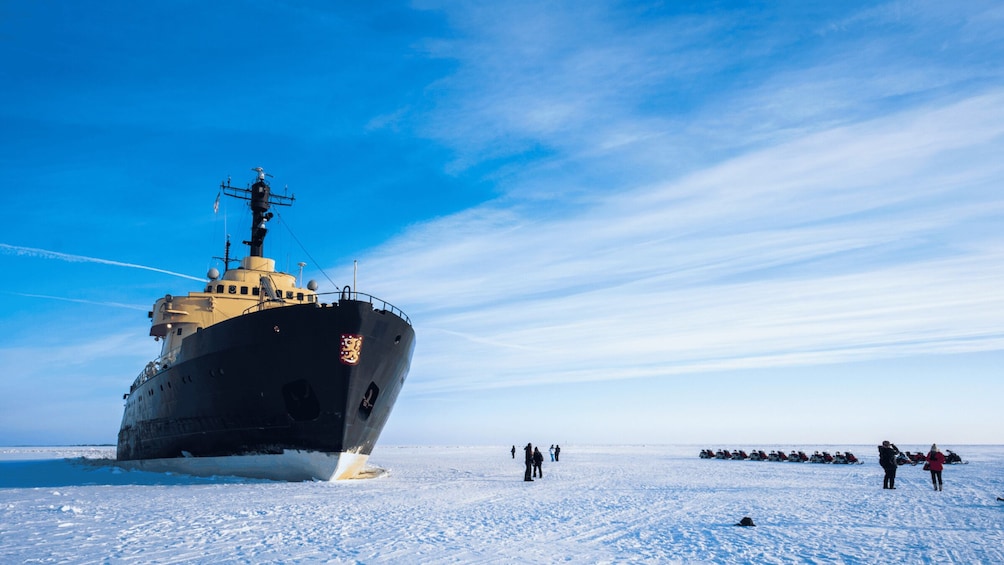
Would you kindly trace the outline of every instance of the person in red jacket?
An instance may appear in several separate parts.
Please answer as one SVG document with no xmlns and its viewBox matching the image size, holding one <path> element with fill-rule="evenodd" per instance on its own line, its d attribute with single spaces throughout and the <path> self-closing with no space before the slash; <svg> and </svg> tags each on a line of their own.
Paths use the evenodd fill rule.
<svg viewBox="0 0 1004 565">
<path fill-rule="evenodd" d="M 938 491 L 942 491 L 942 474 L 945 458 L 936 444 L 932 444 L 931 449 L 927 456 L 927 463 L 930 473 L 934 490 Z"/>
</svg>

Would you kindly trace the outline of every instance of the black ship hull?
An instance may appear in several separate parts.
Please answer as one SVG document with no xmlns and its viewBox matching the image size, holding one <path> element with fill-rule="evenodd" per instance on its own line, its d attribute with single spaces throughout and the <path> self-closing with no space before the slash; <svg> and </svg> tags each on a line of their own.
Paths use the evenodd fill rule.
<svg viewBox="0 0 1004 565">
<path fill-rule="evenodd" d="M 184 339 L 176 362 L 138 381 L 127 396 L 116 455 L 123 466 L 154 470 L 172 470 L 194 474 L 229 474 L 287 480 L 327 480 L 350 477 L 358 473 L 376 443 L 409 370 L 415 335 L 411 325 L 392 311 L 375 308 L 370 302 L 344 299 L 330 305 L 312 304 L 279 307 L 246 314 L 200 329 Z"/>
</svg>

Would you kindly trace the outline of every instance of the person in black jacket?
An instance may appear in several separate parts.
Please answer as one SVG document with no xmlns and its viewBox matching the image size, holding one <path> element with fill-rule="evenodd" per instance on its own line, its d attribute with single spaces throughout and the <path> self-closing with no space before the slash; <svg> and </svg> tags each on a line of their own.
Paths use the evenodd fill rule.
<svg viewBox="0 0 1004 565">
<path fill-rule="evenodd" d="M 532 444 L 528 442 L 524 449 L 525 453 L 525 474 L 524 481 L 534 481 L 531 477 L 532 468 L 533 464 L 533 449 Z"/>
<path fill-rule="evenodd" d="M 900 452 L 895 445 L 888 441 L 883 441 L 882 445 L 878 446 L 880 464 L 885 471 L 883 486 L 884 489 L 895 489 L 895 479 L 897 468 L 896 457 Z"/>
<path fill-rule="evenodd" d="M 512 458 L 514 459 L 515 458 L 515 454 L 516 450 L 515 446 L 513 445 L 511 449 Z"/>
<path fill-rule="evenodd" d="M 542 478 L 542 468 L 543 456 L 538 448 L 534 448 L 533 457 L 533 476 L 537 477 Z"/>
</svg>

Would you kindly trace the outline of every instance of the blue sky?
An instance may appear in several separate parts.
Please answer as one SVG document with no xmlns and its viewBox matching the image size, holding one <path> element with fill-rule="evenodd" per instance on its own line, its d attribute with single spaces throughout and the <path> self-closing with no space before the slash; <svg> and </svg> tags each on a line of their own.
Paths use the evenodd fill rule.
<svg viewBox="0 0 1004 565">
<path fill-rule="evenodd" d="M 148 337 L 146 311 L 158 296 L 196 290 L 228 233 L 241 242 L 250 220 L 233 201 L 211 212 L 219 183 L 229 177 L 242 186 L 261 165 L 298 199 L 271 231 L 265 252 L 294 273 L 299 260 L 324 289 L 352 283 L 352 260 L 359 260 L 359 288 L 407 311 L 419 335 L 411 374 L 383 436 L 383 444 L 640 443 L 760 444 L 809 443 L 1004 443 L 1004 110 L 1004 7 L 994 2 L 783 3 L 421 2 L 361 7 L 324 2 L 22 3 L 0 6 L 0 156 L 6 187 L 0 258 L 6 281 L 0 297 L 0 444 L 114 443 L 121 414 L 121 395 L 159 346 Z"/>
</svg>

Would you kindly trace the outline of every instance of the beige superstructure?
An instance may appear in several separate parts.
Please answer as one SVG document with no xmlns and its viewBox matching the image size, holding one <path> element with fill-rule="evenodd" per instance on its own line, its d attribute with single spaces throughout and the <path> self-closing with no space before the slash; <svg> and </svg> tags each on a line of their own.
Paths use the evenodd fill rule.
<svg viewBox="0 0 1004 565">
<path fill-rule="evenodd" d="M 276 271 L 274 259 L 250 256 L 243 259 L 239 267 L 227 270 L 221 278 L 215 269 L 210 271 L 205 290 L 198 292 L 189 292 L 186 297 L 167 295 L 157 300 L 148 314 L 151 320 L 150 335 L 164 342 L 160 357 L 148 365 L 140 377 L 150 376 L 163 367 L 178 361 L 177 357 L 183 339 L 199 330 L 239 315 L 262 309 L 317 303 L 316 282 L 310 281 L 305 288 L 297 285 L 297 278 L 290 274 Z"/>
</svg>

